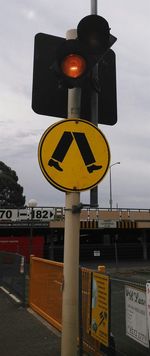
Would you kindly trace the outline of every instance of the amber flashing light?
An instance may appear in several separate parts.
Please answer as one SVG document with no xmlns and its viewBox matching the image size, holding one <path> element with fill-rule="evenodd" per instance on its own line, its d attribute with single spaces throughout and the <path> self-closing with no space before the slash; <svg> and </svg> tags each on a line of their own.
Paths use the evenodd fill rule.
<svg viewBox="0 0 150 356">
<path fill-rule="evenodd" d="M 77 54 L 70 54 L 64 58 L 62 63 L 61 66 L 63 73 L 67 76 L 71 78 L 77 78 L 83 75 L 86 69 L 86 63 L 85 59 L 81 56 Z"/>
</svg>

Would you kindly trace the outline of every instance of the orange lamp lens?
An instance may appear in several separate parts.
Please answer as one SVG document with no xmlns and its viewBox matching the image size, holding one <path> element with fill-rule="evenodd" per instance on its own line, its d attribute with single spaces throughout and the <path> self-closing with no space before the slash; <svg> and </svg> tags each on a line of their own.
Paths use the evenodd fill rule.
<svg viewBox="0 0 150 356">
<path fill-rule="evenodd" d="M 62 70 L 65 75 L 71 78 L 77 78 L 81 76 L 85 71 L 86 67 L 86 63 L 85 59 L 81 56 L 76 54 L 71 54 L 67 56 L 66 56 L 63 61 L 61 65 Z"/>
</svg>

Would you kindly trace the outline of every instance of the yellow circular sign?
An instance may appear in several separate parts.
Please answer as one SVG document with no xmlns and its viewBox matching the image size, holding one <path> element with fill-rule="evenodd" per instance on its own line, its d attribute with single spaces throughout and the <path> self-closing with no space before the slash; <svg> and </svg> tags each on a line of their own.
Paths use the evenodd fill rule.
<svg viewBox="0 0 150 356">
<path fill-rule="evenodd" d="M 109 167 L 110 161 L 110 150 L 106 139 L 103 133 L 98 128 L 88 121 L 77 119 L 67 119 L 58 122 L 47 129 L 42 136 L 39 144 L 38 153 L 39 164 L 43 174 L 48 181 L 57 188 L 63 191 L 81 191 L 93 188 L 95 186 L 103 179 Z"/>
</svg>

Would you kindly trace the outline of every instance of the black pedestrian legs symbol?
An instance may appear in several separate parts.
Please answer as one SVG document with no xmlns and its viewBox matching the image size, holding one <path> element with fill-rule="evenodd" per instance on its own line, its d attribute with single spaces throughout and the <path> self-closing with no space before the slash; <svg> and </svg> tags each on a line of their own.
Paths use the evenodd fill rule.
<svg viewBox="0 0 150 356">
<path fill-rule="evenodd" d="M 74 138 L 76 142 L 84 162 L 86 166 L 89 173 L 91 173 L 96 170 L 102 169 L 102 165 L 97 165 L 95 164 L 96 162 L 93 154 L 85 134 L 83 133 L 77 132 L 73 132 L 65 131 L 62 136 L 52 155 L 52 156 L 48 162 L 49 167 L 53 167 L 59 171 L 63 171 L 62 167 L 60 165 L 63 161 Z"/>
</svg>

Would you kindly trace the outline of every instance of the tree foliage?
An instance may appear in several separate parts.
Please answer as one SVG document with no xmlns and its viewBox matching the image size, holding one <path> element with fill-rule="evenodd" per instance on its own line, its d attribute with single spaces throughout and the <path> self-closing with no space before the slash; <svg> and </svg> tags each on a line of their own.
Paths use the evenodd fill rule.
<svg viewBox="0 0 150 356">
<path fill-rule="evenodd" d="M 0 162 L 0 208 L 19 208 L 24 207 L 25 201 L 25 197 L 23 194 L 23 188 L 18 182 L 18 177 L 16 173 L 16 172 L 6 165 L 1 161 Z"/>
</svg>

